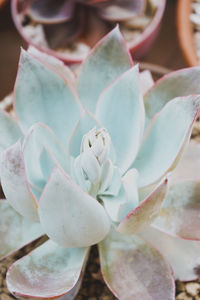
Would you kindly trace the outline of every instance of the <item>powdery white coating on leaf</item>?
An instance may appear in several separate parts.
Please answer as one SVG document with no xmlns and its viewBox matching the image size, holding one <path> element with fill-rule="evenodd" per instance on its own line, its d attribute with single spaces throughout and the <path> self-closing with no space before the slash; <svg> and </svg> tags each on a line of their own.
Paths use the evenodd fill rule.
<svg viewBox="0 0 200 300">
<path fill-rule="evenodd" d="M 111 232 L 104 241 L 99 244 L 100 260 L 103 276 L 108 286 L 115 295 L 115 296 L 121 300 L 159 300 L 163 299 L 168 300 L 174 300 L 175 295 L 174 284 L 170 268 L 161 255 L 152 247 L 138 237 L 122 235 L 115 232 Z"/>
<path fill-rule="evenodd" d="M 53 67 L 57 71 L 61 73 L 65 78 L 67 80 L 73 85 L 75 84 L 75 76 L 74 74 L 68 66 L 67 66 L 60 60 L 55 57 L 48 54 L 44 52 L 39 51 L 38 49 L 32 46 L 29 46 L 28 50 L 28 54 L 29 53 L 43 62 Z"/>
<path fill-rule="evenodd" d="M 38 220 L 37 203 L 35 198 L 30 189 L 29 182 L 28 184 L 27 178 L 26 171 L 22 154 L 21 144 L 19 140 L 18 142 L 3 152 L 1 158 L 1 182 L 3 190 L 7 200 L 14 209 L 25 217 L 32 221 L 37 222 Z"/>
<path fill-rule="evenodd" d="M 140 187 L 148 185 L 162 178 L 170 169 L 176 165 L 176 161 L 184 147 L 187 143 L 191 133 L 193 122 L 197 118 L 200 107 L 200 95 L 192 95 L 192 96 L 176 98 L 171 101 L 163 108 L 159 114 L 157 114 L 148 127 L 141 147 L 138 155 L 133 165 L 139 172 L 140 176 L 140 181 L 139 183 Z"/>
<path fill-rule="evenodd" d="M 148 118 L 150 119 L 158 112 L 172 99 L 176 97 L 180 97 L 187 96 L 193 94 L 200 94 L 200 87 L 199 83 L 200 77 L 200 68 L 198 65 L 197 67 L 189 68 L 176 71 L 169 74 L 158 80 L 154 86 L 146 95 L 144 99 L 146 113 Z"/>
<path fill-rule="evenodd" d="M 17 122 L 14 118 L 4 111 L 0 110 L 0 153 L 5 149 L 13 144 L 17 142 L 18 139 L 23 137 L 23 134 Z"/>
<path fill-rule="evenodd" d="M 154 83 L 154 82 L 151 72 L 149 70 L 145 70 L 145 71 L 140 72 L 140 85 L 143 96 L 144 96 L 149 89 L 153 87 Z"/>
<path fill-rule="evenodd" d="M 97 100 L 101 92 L 114 80 L 124 72 L 130 68 L 132 63 L 130 57 L 129 52 L 125 45 L 121 34 L 120 33 L 118 28 L 116 28 L 111 32 L 99 42 L 89 55 L 84 61 L 81 68 L 78 78 L 77 88 L 79 96 L 84 107 L 93 113 L 95 110 Z"/>
<path fill-rule="evenodd" d="M 145 240 L 158 249 L 170 264 L 174 272 L 174 278 L 183 281 L 188 281 L 195 280 L 199 278 L 200 270 L 200 241 L 194 241 L 186 240 L 171 236 L 150 226 L 151 227 L 146 227 L 144 231 L 140 234 Z"/>
<path fill-rule="evenodd" d="M 184 181 L 170 187 L 168 191 L 162 208 L 160 214 L 153 224 L 154 225 L 165 232 L 185 239 L 200 240 L 200 212 L 200 182 Z"/>
<path fill-rule="evenodd" d="M 165 197 L 167 189 L 167 180 L 166 180 L 160 184 L 155 188 L 151 194 L 147 196 L 147 197 L 138 207 L 134 209 L 122 220 L 117 229 L 120 232 L 124 234 L 135 234 L 142 230 L 144 227 L 152 223 L 158 215 L 160 212 L 161 207 Z"/>
<path fill-rule="evenodd" d="M 133 162 L 137 154 L 142 135 L 143 135 L 144 121 L 144 108 L 142 98 L 140 94 L 139 74 L 138 65 L 136 65 L 121 76 L 115 81 L 100 95 L 96 109 L 96 116 L 109 133 L 116 152 L 116 165 L 120 168 L 123 174 L 128 169 Z"/>
<path fill-rule="evenodd" d="M 29 254 L 12 265 L 7 274 L 7 285 L 10 292 L 17 296 L 26 296 L 40 298 L 51 298 L 61 296 L 71 290 L 77 282 L 79 278 L 84 262 L 87 257 L 88 249 L 86 248 L 72 248 L 74 249 L 60 247 L 51 241 L 48 241 Z"/>
<path fill-rule="evenodd" d="M 67 247 L 86 247 L 97 243 L 105 237 L 110 228 L 110 221 L 102 205 L 97 200 L 81 190 L 79 186 L 71 180 L 68 176 L 55 167 L 51 174 L 40 200 L 39 207 L 39 213 L 41 224 L 44 230 L 49 237 L 60 245 Z"/>
<path fill-rule="evenodd" d="M 26 166 L 28 179 L 31 185 L 42 191 L 45 184 L 53 168 L 54 164 L 59 165 L 68 173 L 70 172 L 70 159 L 68 154 L 64 147 L 57 138 L 55 134 L 45 125 L 40 123 L 35 123 L 30 129 L 28 133 L 25 138 L 23 145 L 23 152 L 25 164 Z"/>
<path fill-rule="evenodd" d="M 16 80 L 14 97 L 16 113 L 20 120 L 20 123 L 26 132 L 34 123 L 41 122 L 45 124 L 51 128 L 59 139 L 66 145 L 71 132 L 79 118 L 81 107 L 74 92 L 67 82 L 63 79 L 61 75 L 45 65 L 28 53 L 24 51 L 22 51 L 20 59 L 18 75 Z"/>
<path fill-rule="evenodd" d="M 10 205 L 7 201 L 0 201 L 0 255 L 0 259 L 25 245 L 37 238 L 41 236 L 43 232 L 39 223 L 33 223 L 29 221 L 16 212 Z"/>
<path fill-rule="evenodd" d="M 173 185 L 179 182 L 186 181 L 200 181 L 200 143 L 194 140 L 190 140 L 189 144 L 186 148 L 180 161 L 177 166 L 171 174 L 170 173 L 169 180 L 169 184 Z"/>
<path fill-rule="evenodd" d="M 68 144 L 69 152 L 70 154 L 75 157 L 79 155 L 80 154 L 81 144 L 82 139 L 84 135 L 88 133 L 92 128 L 96 127 L 96 128 L 100 127 L 100 124 L 96 118 L 92 114 L 87 111 L 84 111 L 81 116 L 74 130 L 73 131 L 69 140 L 69 146 Z"/>
</svg>

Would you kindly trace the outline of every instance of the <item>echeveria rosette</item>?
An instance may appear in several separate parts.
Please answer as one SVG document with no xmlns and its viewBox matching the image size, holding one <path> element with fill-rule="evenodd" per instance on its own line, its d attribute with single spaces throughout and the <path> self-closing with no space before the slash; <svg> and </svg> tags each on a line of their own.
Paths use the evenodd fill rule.
<svg viewBox="0 0 200 300">
<path fill-rule="evenodd" d="M 161 208 L 167 192 L 166 204 L 172 210 L 175 204 L 168 197 L 166 175 L 174 169 L 187 145 L 191 134 L 192 125 L 200 110 L 200 95 L 190 96 L 192 88 L 193 94 L 199 94 L 199 85 L 193 82 L 193 74 L 199 79 L 200 71 L 199 67 L 173 73 L 160 81 L 147 92 L 143 100 L 143 81 L 147 82 L 145 74 L 139 75 L 138 65 L 133 65 L 122 37 L 117 28 L 97 44 L 83 64 L 76 79 L 60 62 L 32 49 L 28 52 L 22 51 L 13 97 L 16 120 L 2 111 L 0 115 L 0 128 L 5 128 L 1 137 L 1 182 L 7 200 L 0 201 L 0 213 L 7 221 L 3 228 L 0 247 L 2 257 L 45 232 L 51 239 L 11 266 L 7 275 L 8 288 L 14 295 L 27 298 L 54 298 L 69 293 L 74 294 L 79 285 L 80 275 L 86 264 L 90 246 L 98 242 L 102 271 L 105 281 L 116 296 L 121 299 L 174 299 L 174 284 L 169 266 L 158 251 L 151 246 L 155 235 L 145 233 L 154 231 L 159 235 L 163 230 L 163 244 L 173 238 L 173 247 L 177 250 L 181 243 L 190 243 L 197 260 L 193 263 L 192 268 L 196 267 L 199 257 L 196 249 L 200 247 L 197 240 L 193 245 L 189 240 L 193 238 L 193 229 L 196 223 L 192 220 L 184 237 L 178 227 L 165 226 Z M 180 224 L 187 206 L 193 195 L 195 177 L 187 191 L 189 196 L 183 204 L 183 214 L 179 215 L 175 209 L 172 218 Z M 4 235 L 6 231 L 14 232 L 16 225 L 24 216 L 26 221 L 20 223 L 21 238 L 11 242 L 12 234 Z M 179 168 L 169 182 L 172 195 Z M 161 245 L 155 245 L 168 259 L 168 252 L 164 252 Z M 180 263 L 175 264 L 177 278 L 180 274 Z M 178 93 L 169 82 L 177 82 Z M 170 261 L 174 267 L 173 256 L 170 252 Z M 27 236 L 27 226 L 33 229 Z M 196 201 L 192 200 L 193 205 L 198 208 Z M 199 239 L 197 229 L 194 238 Z M 194 277 L 194 271 L 190 270 L 190 275 Z M 149 243 L 143 240 L 149 238 Z"/>
</svg>

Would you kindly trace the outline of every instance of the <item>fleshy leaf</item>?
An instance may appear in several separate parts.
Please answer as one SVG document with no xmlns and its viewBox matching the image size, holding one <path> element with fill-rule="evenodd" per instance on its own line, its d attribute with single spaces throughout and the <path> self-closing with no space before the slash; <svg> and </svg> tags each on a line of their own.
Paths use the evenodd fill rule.
<svg viewBox="0 0 200 300">
<path fill-rule="evenodd" d="M 200 219 L 199 215 L 200 211 L 200 182 L 182 182 L 170 187 L 167 194 L 162 208 L 159 217 L 155 220 L 154 225 L 160 229 L 170 234 L 186 239 L 196 240 L 200 240 L 200 230 L 199 232 L 200 224 Z"/>
<path fill-rule="evenodd" d="M 38 221 L 37 205 L 37 201 L 31 191 L 27 178 L 25 166 L 20 141 L 18 142 L 7 149 L 2 153 L 1 168 L 1 182 L 4 193 L 10 205 L 18 212 L 25 217 L 32 221 Z"/>
<path fill-rule="evenodd" d="M 183 281 L 190 281 L 199 278 L 200 272 L 200 241 L 194 241 L 186 240 L 174 237 L 171 236 L 150 226 L 145 228 L 145 229 L 140 235 L 148 242 L 152 245 L 156 247 L 161 254 L 165 257 L 172 267 L 174 272 L 174 278 Z"/>
<path fill-rule="evenodd" d="M 113 181 L 117 184 L 116 189 L 116 193 L 113 195 L 110 188 L 99 196 L 100 198 L 103 202 L 106 210 L 108 214 L 114 222 L 119 222 L 131 211 L 138 205 L 138 192 L 137 183 L 138 175 L 137 170 L 132 169 L 127 172 L 125 176 L 121 179 L 121 177 L 117 178 L 115 177 L 118 176 L 117 169 L 115 169 Z"/>
<path fill-rule="evenodd" d="M 126 236 L 112 231 L 106 238 L 106 239 L 99 244 L 100 260 L 102 273 L 105 281 L 115 296 L 119 299 L 128 300 L 132 299 L 151 300 L 159 300 L 163 299 L 168 300 L 175 300 L 175 292 L 174 283 L 170 268 L 161 255 L 152 247 L 138 237 L 134 236 Z"/>
<path fill-rule="evenodd" d="M 76 284 L 80 276 L 82 268 L 87 257 L 88 249 L 86 248 L 78 248 L 70 249 L 61 247 L 51 241 L 48 241 L 29 254 L 16 262 L 12 265 L 7 274 L 7 285 L 9 290 L 14 296 L 19 297 L 31 298 L 32 297 L 36 299 L 47 298 L 51 299 L 52 298 L 59 297 L 69 292 Z"/>
<path fill-rule="evenodd" d="M 189 144 L 186 148 L 180 161 L 177 166 L 171 174 L 170 173 L 169 180 L 169 184 L 174 184 L 183 181 L 187 180 L 188 181 L 200 181 L 200 143 L 194 140 L 190 140 Z"/>
<path fill-rule="evenodd" d="M 80 187 L 56 167 L 55 167 L 43 192 L 39 205 L 39 213 L 42 226 L 47 234 L 52 240 L 65 247 L 85 247 L 96 243 L 103 239 L 110 229 L 110 223 L 107 215 L 103 207 L 98 201 L 80 189 Z"/>
<path fill-rule="evenodd" d="M 48 174 L 47 169 L 51 173 L 54 163 L 59 164 L 66 172 L 70 172 L 70 159 L 67 153 L 62 145 L 57 139 L 57 138 L 54 134 L 47 126 L 43 124 L 38 123 L 32 126 L 24 141 L 23 147 L 23 151 L 25 163 L 27 171 L 28 180 L 32 185 L 37 187 L 42 190 L 50 173 Z M 46 176 L 44 176 L 44 167 L 45 169 Z M 44 158 L 44 152 L 45 151 L 46 155 Z"/>
<path fill-rule="evenodd" d="M 84 111 L 81 116 L 80 121 L 79 119 L 78 123 L 69 140 L 69 152 L 72 156 L 76 157 L 80 154 L 81 144 L 82 139 L 85 134 L 89 132 L 92 128 L 96 126 L 98 128 L 100 124 L 98 122 L 93 115 L 86 111 Z"/>
<path fill-rule="evenodd" d="M 176 98 L 168 103 L 152 121 L 147 129 L 146 135 L 135 162 L 134 161 L 133 167 L 139 171 L 140 177 L 139 186 L 145 186 L 154 183 L 167 173 L 171 168 L 175 166 L 178 161 L 179 155 L 182 151 L 190 136 L 194 120 L 197 118 L 200 108 L 200 95 L 193 95 L 191 96 Z"/>
<path fill-rule="evenodd" d="M 121 170 L 123 174 L 132 163 L 137 154 L 137 153 L 143 132 L 144 112 L 143 102 L 141 96 L 139 86 L 139 77 L 138 66 L 135 66 L 121 76 L 102 93 L 97 104 L 96 114 L 97 118 L 109 132 L 116 154 L 116 164 Z"/>
<path fill-rule="evenodd" d="M 122 183 L 124 187 L 126 197 L 125 202 L 125 203 L 121 205 L 119 215 L 119 219 L 120 221 L 125 218 L 127 214 L 137 207 L 139 204 L 138 185 L 138 179 L 139 175 L 136 169 L 130 169 L 123 177 L 122 179 Z"/>
<path fill-rule="evenodd" d="M 133 1 L 127 0 L 111 0 L 109 1 L 103 2 L 98 5 L 97 4 L 98 10 L 98 12 L 102 18 L 103 18 L 110 21 L 125 21 L 139 15 L 140 14 L 144 11 L 146 4 L 146 0 Z"/>
<path fill-rule="evenodd" d="M 119 185 L 120 189 L 117 195 L 116 196 L 110 195 L 101 195 L 99 196 L 102 201 L 103 201 L 105 209 L 113 222 L 119 222 L 119 213 L 120 209 L 124 204 L 126 201 L 126 196 L 125 191 L 123 187 Z"/>
<path fill-rule="evenodd" d="M 145 110 L 148 118 L 150 119 L 158 112 L 172 99 L 176 97 L 181 97 L 190 95 L 195 94 L 200 94 L 200 87 L 199 83 L 200 77 L 200 66 L 179 70 L 171 73 L 158 80 L 154 86 L 146 95 L 144 100 L 145 106 Z"/>
<path fill-rule="evenodd" d="M 17 123 L 17 122 L 12 116 L 5 112 L 1 110 L 0 111 L 0 153 L 5 149 L 13 144 L 17 142 L 17 140 L 23 137 L 23 134 Z"/>
<path fill-rule="evenodd" d="M 79 118 L 80 112 L 80 105 L 74 93 L 67 82 L 57 73 L 42 63 L 31 55 L 23 50 L 21 55 L 18 74 L 15 86 L 15 109 L 24 130 L 27 131 L 34 123 L 41 122 L 48 125 L 54 132 L 59 139 L 66 145 L 71 132 Z"/>
<path fill-rule="evenodd" d="M 29 221 L 16 212 L 10 205 L 6 200 L 4 201 L 0 201 L 0 255 L 0 259 L 2 259 L 6 256 L 17 250 L 27 244 L 39 237 L 43 234 L 43 232 L 39 223 L 33 223 Z"/>
<path fill-rule="evenodd" d="M 103 195 L 113 196 L 117 196 L 119 192 L 121 184 L 121 176 L 119 168 L 115 167 L 113 169 L 113 176 L 110 184 L 108 188 L 104 191 L 103 190 Z M 101 194 L 102 191 L 100 190 L 99 194 Z"/>
<path fill-rule="evenodd" d="M 137 233 L 143 229 L 146 226 L 152 223 L 158 215 L 160 212 L 161 207 L 165 197 L 167 189 L 167 180 L 166 180 L 160 184 L 150 195 L 148 195 L 146 199 L 142 201 L 138 207 L 133 210 L 123 219 L 119 225 L 117 230 L 122 233 L 125 234 L 133 234 Z"/>
<path fill-rule="evenodd" d="M 151 72 L 149 70 L 145 70 L 145 71 L 140 72 L 140 86 L 143 96 L 147 93 L 146 92 L 150 90 L 150 88 L 152 88 L 154 84 L 154 82 Z"/>
<path fill-rule="evenodd" d="M 80 71 L 78 79 L 78 93 L 80 97 L 82 103 L 84 107 L 94 114 L 95 111 L 96 103 L 99 96 L 104 89 L 114 80 L 121 74 L 130 68 L 132 64 L 128 49 L 126 47 L 122 36 L 120 33 L 118 28 L 116 28 L 111 32 L 99 42 L 90 54 L 85 60 Z"/>
<path fill-rule="evenodd" d="M 34 21 L 41 23 L 45 23 L 49 24 L 63 22 L 68 20 L 72 17 L 73 13 L 74 5 L 74 0 L 44 0 L 34 0 L 30 5 L 30 6 L 27 12 L 31 17 Z"/>
<path fill-rule="evenodd" d="M 28 50 L 28 54 L 29 53 L 40 60 L 41 61 L 52 67 L 57 71 L 61 73 L 66 79 L 68 81 L 73 85 L 75 85 L 75 76 L 71 69 L 60 60 L 53 56 L 47 54 L 47 53 L 40 51 L 36 48 L 32 46 L 29 46 Z"/>
</svg>

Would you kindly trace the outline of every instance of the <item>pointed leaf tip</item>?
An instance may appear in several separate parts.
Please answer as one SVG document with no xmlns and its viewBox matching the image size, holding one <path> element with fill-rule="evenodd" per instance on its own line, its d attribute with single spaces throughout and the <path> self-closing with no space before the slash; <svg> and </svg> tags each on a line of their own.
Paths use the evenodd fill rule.
<svg viewBox="0 0 200 300">
<path fill-rule="evenodd" d="M 83 106 L 91 112 L 94 113 L 97 101 L 99 96 L 102 92 L 109 84 L 132 66 L 132 60 L 130 54 L 118 27 L 116 27 L 110 32 L 101 40 L 97 43 L 83 63 L 79 73 L 77 86 L 79 95 L 82 102 Z M 88 82 L 90 86 L 88 89 Z"/>
</svg>

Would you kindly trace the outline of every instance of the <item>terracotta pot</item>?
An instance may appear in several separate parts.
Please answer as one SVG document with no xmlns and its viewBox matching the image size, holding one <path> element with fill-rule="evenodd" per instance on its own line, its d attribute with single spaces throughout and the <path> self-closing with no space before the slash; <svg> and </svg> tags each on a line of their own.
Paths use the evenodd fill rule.
<svg viewBox="0 0 200 300">
<path fill-rule="evenodd" d="M 2 6 L 3 8 L 3 5 L 8 1 L 6 0 L 0 0 L 0 10 Z"/>
<path fill-rule="evenodd" d="M 190 16 L 192 9 L 191 4 L 191 0 L 178 0 L 177 11 L 177 25 L 179 42 L 185 59 L 189 66 L 195 66 L 199 64 L 199 63 L 194 45 L 193 38 L 193 26 L 191 21 L 190 20 Z"/>
<path fill-rule="evenodd" d="M 130 52 L 132 53 L 134 59 L 139 59 L 145 55 L 148 51 L 152 45 L 158 34 L 162 18 L 164 13 L 166 2 L 166 0 L 159 0 L 159 2 L 157 10 L 151 22 L 143 32 L 137 40 L 133 41 L 129 48 L 130 48 Z M 19 32 L 23 38 L 27 43 L 27 44 L 31 44 L 40 50 L 43 51 L 60 59 L 66 63 L 78 63 L 82 61 L 85 57 L 75 56 L 72 57 L 70 54 L 63 57 L 59 52 L 52 50 L 51 49 L 42 47 L 35 44 L 25 36 L 20 20 L 18 17 L 17 6 L 19 0 L 12 0 L 12 14 L 14 22 Z"/>
</svg>

